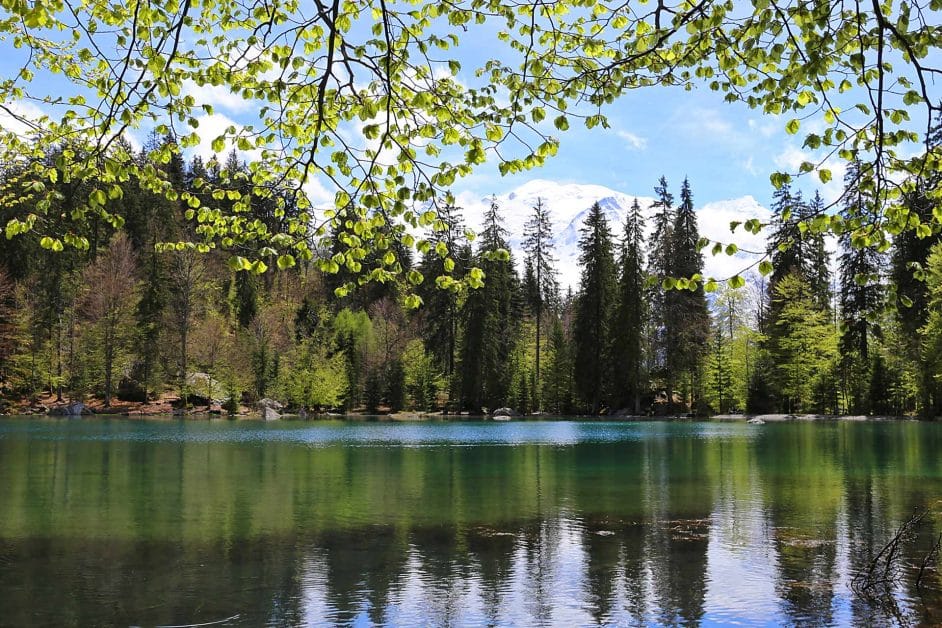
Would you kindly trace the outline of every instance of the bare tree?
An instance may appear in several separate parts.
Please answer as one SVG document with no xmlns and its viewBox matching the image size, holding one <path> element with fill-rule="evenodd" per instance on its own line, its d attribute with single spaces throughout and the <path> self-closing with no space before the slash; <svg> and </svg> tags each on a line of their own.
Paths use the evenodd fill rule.
<svg viewBox="0 0 942 628">
<path fill-rule="evenodd" d="M 104 405 L 110 407 L 114 385 L 114 367 L 117 354 L 128 341 L 128 332 L 133 303 L 133 297 L 137 283 L 136 276 L 136 259 L 129 240 L 123 232 L 115 236 L 108 248 L 84 272 L 85 291 L 81 298 L 82 312 L 84 319 L 99 328 L 102 344 L 104 379 Z"/>
<path fill-rule="evenodd" d="M 2 270 L 0 270 L 0 386 L 8 380 L 7 371 L 8 362 L 15 349 L 15 322 L 14 318 L 15 308 L 15 298 L 14 284 Z"/>
<path fill-rule="evenodd" d="M 169 301 L 171 317 L 178 334 L 178 371 L 181 399 L 186 403 L 186 383 L 188 360 L 188 348 L 189 334 L 193 319 L 198 287 L 203 278 L 205 269 L 201 255 L 192 249 L 184 249 L 173 254 L 169 265 L 170 297 Z"/>
</svg>

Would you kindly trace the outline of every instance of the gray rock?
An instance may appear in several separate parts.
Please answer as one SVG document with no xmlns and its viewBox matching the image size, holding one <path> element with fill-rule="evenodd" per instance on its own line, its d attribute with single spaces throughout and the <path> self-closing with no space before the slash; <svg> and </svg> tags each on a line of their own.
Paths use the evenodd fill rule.
<svg viewBox="0 0 942 628">
<path fill-rule="evenodd" d="M 499 416 L 516 417 L 521 415 L 513 409 L 508 407 L 502 407 L 494 410 L 492 414 L 495 418 Z"/>
<path fill-rule="evenodd" d="M 86 411 L 85 405 L 80 402 L 73 403 L 55 407 L 49 410 L 49 414 L 55 416 L 80 416 L 83 414 L 90 414 L 90 411 Z"/>
<path fill-rule="evenodd" d="M 262 409 L 262 416 L 263 420 L 268 421 L 277 420 L 281 418 L 281 415 L 274 409 L 270 407 L 264 406 Z"/>
<path fill-rule="evenodd" d="M 209 374 L 201 372 L 188 373 L 186 380 L 186 386 L 191 396 L 203 398 L 209 403 L 221 403 L 228 399 L 224 386 L 217 380 L 211 377 Z"/>
<path fill-rule="evenodd" d="M 281 403 L 275 400 L 268 398 L 263 398 L 257 402 L 257 406 L 260 411 L 265 408 L 269 408 L 275 411 L 280 411 L 285 407 Z"/>
<path fill-rule="evenodd" d="M 749 424 L 758 425 L 764 425 L 765 423 L 764 419 L 758 418 L 751 418 L 747 421 Z"/>
</svg>

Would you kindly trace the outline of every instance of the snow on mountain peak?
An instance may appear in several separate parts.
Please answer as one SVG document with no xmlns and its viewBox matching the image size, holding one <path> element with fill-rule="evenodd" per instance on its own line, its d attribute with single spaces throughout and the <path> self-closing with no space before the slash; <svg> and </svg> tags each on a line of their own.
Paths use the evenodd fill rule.
<svg viewBox="0 0 942 628">
<path fill-rule="evenodd" d="M 457 204 L 463 208 L 467 226 L 477 230 L 481 228 L 484 212 L 494 198 L 499 206 L 504 226 L 510 233 L 510 246 L 519 252 L 525 225 L 537 200 L 541 199 L 551 216 L 560 286 L 564 292 L 570 287 L 576 291 L 579 283 L 578 244 L 580 228 L 593 203 L 598 202 L 607 218 L 615 241 L 620 242 L 626 215 L 636 198 L 647 221 L 649 236 L 653 220 L 652 197 L 625 193 L 595 184 L 563 183 L 535 178 L 504 195 L 483 198 L 467 193 L 459 194 Z M 732 257 L 723 255 L 711 256 L 709 250 L 704 251 L 705 275 L 723 279 L 743 269 L 756 258 L 745 251 L 762 251 L 765 247 L 764 234 L 752 235 L 741 228 L 730 232 L 730 222 L 757 218 L 766 222 L 770 216 L 769 210 L 763 207 L 750 195 L 740 198 L 711 202 L 697 208 L 698 222 L 701 236 L 726 243 L 733 242 L 744 251 Z M 515 255 L 521 264 L 523 255 Z"/>
</svg>

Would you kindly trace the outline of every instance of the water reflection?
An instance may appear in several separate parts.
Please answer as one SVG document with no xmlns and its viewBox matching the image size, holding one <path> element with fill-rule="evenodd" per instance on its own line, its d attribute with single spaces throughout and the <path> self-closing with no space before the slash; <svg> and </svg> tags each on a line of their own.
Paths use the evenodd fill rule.
<svg viewBox="0 0 942 628">
<path fill-rule="evenodd" d="M 900 620 L 931 624 L 942 621 L 939 577 L 934 572 L 920 592 L 907 570 L 895 594 L 897 618 L 852 596 L 849 580 L 914 510 L 931 510 L 905 555 L 919 560 L 940 533 L 942 463 L 934 454 L 942 444 L 942 426 L 927 424 L 796 424 L 763 426 L 696 424 L 635 425 L 543 423 L 529 436 L 523 424 L 504 431 L 486 424 L 410 426 L 402 438 L 422 447 L 392 443 L 387 426 L 330 425 L 312 449 L 309 425 L 284 425 L 269 431 L 256 425 L 12 421 L 0 425 L 0 625 L 185 624 L 229 619 L 232 625 L 376 624 L 419 625 L 628 625 L 716 623 L 853 624 Z"/>
</svg>

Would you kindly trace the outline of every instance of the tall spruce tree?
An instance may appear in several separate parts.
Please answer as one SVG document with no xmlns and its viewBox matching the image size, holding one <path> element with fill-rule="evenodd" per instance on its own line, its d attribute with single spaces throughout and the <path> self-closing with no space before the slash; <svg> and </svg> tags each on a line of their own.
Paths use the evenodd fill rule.
<svg viewBox="0 0 942 628">
<path fill-rule="evenodd" d="M 492 201 L 484 217 L 484 228 L 479 238 L 479 247 L 474 262 L 486 275 L 483 287 L 470 291 L 463 308 L 464 330 L 461 352 L 462 405 L 475 412 L 485 407 L 491 410 L 508 403 L 513 375 L 508 367 L 516 340 L 517 320 L 515 309 L 515 296 L 518 292 L 517 279 L 511 259 L 506 259 L 508 231 L 502 227 L 496 200 Z"/>
<path fill-rule="evenodd" d="M 644 221 L 638 201 L 635 199 L 626 217 L 618 264 L 617 305 L 613 315 L 611 356 L 615 363 L 622 366 L 614 373 L 612 395 L 614 402 L 622 407 L 629 407 L 634 414 L 641 414 L 641 398 L 645 387 L 642 380 L 644 363 L 643 333 L 647 316 L 644 261 Z"/>
<path fill-rule="evenodd" d="M 653 374 L 663 381 L 665 374 L 667 350 L 666 305 L 665 301 L 666 295 L 662 282 L 670 275 L 670 264 L 674 221 L 673 204 L 674 200 L 668 189 L 666 178 L 662 175 L 655 189 L 656 200 L 650 205 L 654 211 L 654 229 L 649 249 L 648 272 L 653 281 L 650 291 L 649 298 L 651 315 L 649 344 L 650 348 L 649 362 Z"/>
<path fill-rule="evenodd" d="M 611 341 L 610 311 L 615 302 L 615 287 L 616 281 L 612 237 L 607 220 L 599 204 L 595 202 L 589 211 L 581 230 L 579 263 L 582 269 L 580 291 L 577 297 L 574 326 L 575 361 L 574 367 L 576 388 L 585 409 L 597 415 L 606 400 L 602 395 L 610 389 L 611 373 L 608 349 Z"/>
<path fill-rule="evenodd" d="M 807 272 L 811 288 L 816 300 L 821 308 L 827 311 L 831 310 L 831 289 L 830 258 L 823 233 L 810 226 L 801 234 L 806 243 L 804 249 L 807 253 Z M 805 207 L 802 216 L 808 225 L 812 224 L 814 217 L 824 215 L 825 205 L 820 193 L 816 190 L 813 198 Z"/>
<path fill-rule="evenodd" d="M 542 393 L 545 407 L 548 411 L 558 414 L 566 413 L 571 411 L 572 394 L 572 369 L 571 348 L 560 318 L 554 317 L 549 337 L 547 355 L 547 364 Z"/>
<path fill-rule="evenodd" d="M 420 259 L 419 270 L 425 279 L 416 291 L 423 301 L 421 314 L 420 333 L 426 348 L 433 358 L 437 367 L 450 378 L 455 371 L 459 327 L 458 294 L 455 284 L 437 282 L 437 277 L 448 276 L 461 277 L 468 271 L 471 255 L 470 247 L 464 239 L 464 224 L 460 207 L 447 204 L 440 208 L 438 218 L 429 237 L 430 248 Z"/>
<path fill-rule="evenodd" d="M 848 229 L 840 236 L 840 289 L 841 323 L 840 349 L 845 397 L 850 412 L 867 412 L 869 395 L 866 387 L 870 381 L 870 347 L 874 336 L 879 334 L 879 328 L 874 322 L 883 302 L 884 289 L 881 283 L 883 256 L 875 248 L 863 245 L 863 241 L 870 236 L 870 225 L 875 207 L 872 197 L 859 187 L 860 165 L 854 162 L 848 170 L 845 178 L 844 203 L 841 214 Z"/>
<path fill-rule="evenodd" d="M 532 215 L 525 225 L 522 247 L 526 254 L 526 261 L 531 274 L 533 284 L 528 291 L 529 306 L 534 316 L 536 328 L 534 386 L 535 394 L 539 395 L 542 372 L 541 367 L 541 355 L 542 325 L 546 304 L 552 302 L 558 292 L 558 284 L 554 265 L 556 261 L 553 251 L 553 235 L 549 211 L 543 203 L 541 198 L 537 198 Z M 543 410 L 540 396 L 531 401 L 537 410 Z"/>
<path fill-rule="evenodd" d="M 703 272 L 703 259 L 700 249 L 700 239 L 689 181 L 685 178 L 681 188 L 680 203 L 675 214 L 671 242 L 671 253 L 668 267 L 670 276 L 676 279 L 693 279 L 687 288 L 680 288 L 668 291 L 665 296 L 666 348 L 666 372 L 669 392 L 673 390 L 671 386 L 685 376 L 691 403 L 698 395 L 702 380 L 702 359 L 706 351 L 710 332 L 711 321 L 702 282 L 696 279 Z"/>
<path fill-rule="evenodd" d="M 767 252 L 774 266 L 767 285 L 769 296 L 774 295 L 777 283 L 786 276 L 796 271 L 805 277 L 804 250 L 799 223 L 804 212 L 800 192 L 794 193 L 789 184 L 785 183 L 773 193 L 771 227 L 767 245 Z"/>
</svg>

